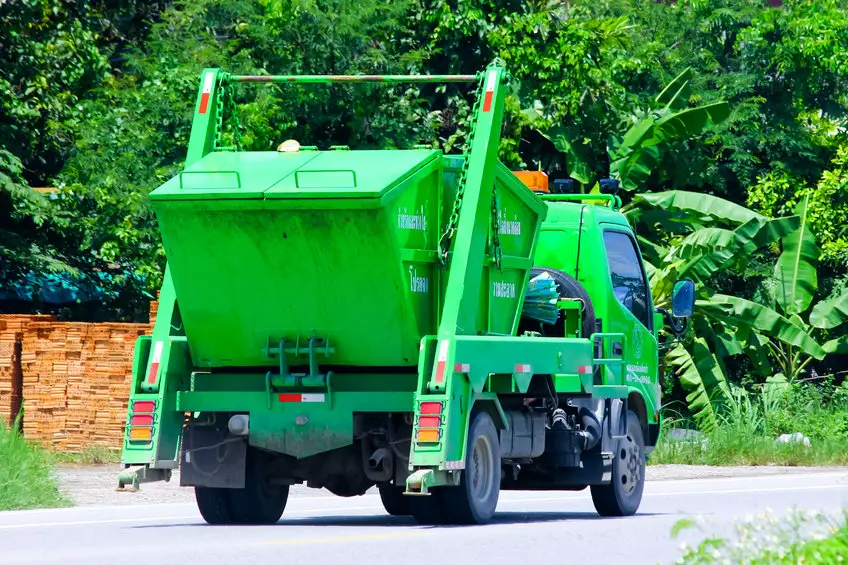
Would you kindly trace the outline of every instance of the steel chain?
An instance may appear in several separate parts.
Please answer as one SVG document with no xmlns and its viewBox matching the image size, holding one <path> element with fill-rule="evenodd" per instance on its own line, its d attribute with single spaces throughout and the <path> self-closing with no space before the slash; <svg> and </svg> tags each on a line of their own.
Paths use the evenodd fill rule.
<svg viewBox="0 0 848 565">
<path fill-rule="evenodd" d="M 240 152 L 243 150 L 241 142 L 240 123 L 238 116 L 232 84 L 228 82 L 226 83 L 227 93 L 228 114 L 232 119 L 233 140 L 236 150 Z"/>
<path fill-rule="evenodd" d="M 228 113 L 228 120 L 231 119 L 233 123 L 233 139 L 236 151 L 242 151 L 240 128 L 240 124 L 236 110 L 236 107 L 231 84 L 228 79 L 227 75 L 219 77 L 218 88 L 219 93 L 216 97 L 216 121 L 215 144 L 215 150 L 223 150 L 224 113 Z"/>
<path fill-rule="evenodd" d="M 439 252 L 438 259 L 443 265 L 447 264 L 447 257 L 452 238 L 456 231 L 466 183 L 469 164 L 469 155 L 472 145 L 476 128 L 476 118 L 484 85 L 486 73 L 479 73 L 478 85 L 475 95 L 475 100 L 471 114 L 471 122 L 465 148 L 463 152 L 463 162 L 457 182 L 457 190 L 449 220 L 441 237 L 439 243 Z"/>
<path fill-rule="evenodd" d="M 499 231 L 498 203 L 497 198 L 496 183 L 493 187 L 492 202 L 492 252 L 496 266 L 499 271 L 501 270 L 501 266 L 502 250 L 500 246 Z"/>
<path fill-rule="evenodd" d="M 217 88 L 219 93 L 216 97 L 216 103 L 215 110 L 216 114 L 215 119 L 215 128 L 216 126 L 214 146 L 215 150 L 220 150 L 222 147 L 223 123 L 224 106 L 223 95 L 223 77 L 219 76 Z"/>
</svg>

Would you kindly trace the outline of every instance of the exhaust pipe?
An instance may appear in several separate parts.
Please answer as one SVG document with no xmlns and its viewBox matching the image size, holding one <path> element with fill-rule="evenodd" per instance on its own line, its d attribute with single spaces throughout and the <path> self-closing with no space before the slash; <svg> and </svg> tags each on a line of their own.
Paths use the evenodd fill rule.
<svg viewBox="0 0 848 565">
<path fill-rule="evenodd" d="M 370 456 L 368 462 L 371 469 L 375 471 L 379 471 L 383 470 L 383 464 L 387 457 L 389 457 L 389 453 L 387 449 L 383 448 L 379 448 Z"/>
<path fill-rule="evenodd" d="M 390 480 L 394 473 L 394 462 L 391 452 L 385 448 L 378 448 L 370 455 L 364 465 L 365 474 L 371 482 L 380 483 Z"/>
</svg>

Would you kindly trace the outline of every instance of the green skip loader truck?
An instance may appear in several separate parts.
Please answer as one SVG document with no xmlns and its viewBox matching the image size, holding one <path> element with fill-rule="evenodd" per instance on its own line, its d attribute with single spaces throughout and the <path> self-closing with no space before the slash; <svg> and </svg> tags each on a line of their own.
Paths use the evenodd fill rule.
<svg viewBox="0 0 848 565">
<path fill-rule="evenodd" d="M 386 511 L 425 524 L 482 524 L 493 519 L 501 490 L 590 490 L 595 507 L 602 516 L 633 515 L 642 501 L 646 457 L 658 438 L 661 387 L 658 378 L 658 341 L 665 323 L 678 335 L 692 311 L 695 287 L 686 279 L 675 284 L 671 312 L 654 307 L 640 251 L 611 179 L 597 195 L 537 188 L 497 159 L 506 95 L 513 79 L 497 59 L 477 75 L 421 76 L 237 76 L 213 68 L 202 71 L 184 170 L 150 193 L 167 259 L 154 330 L 136 343 L 118 490 L 134 491 L 144 482 L 167 480 L 178 469 L 180 486 L 193 487 L 201 517 L 213 524 L 276 523 L 283 515 L 291 485 L 302 484 L 344 497 L 360 496 L 376 486 Z M 477 90 L 465 153 L 452 156 L 428 147 L 378 150 L 301 146 L 293 139 L 270 151 L 243 151 L 236 126 L 232 147 L 223 145 L 224 124 L 233 122 L 235 84 L 395 82 L 470 82 Z"/>
</svg>

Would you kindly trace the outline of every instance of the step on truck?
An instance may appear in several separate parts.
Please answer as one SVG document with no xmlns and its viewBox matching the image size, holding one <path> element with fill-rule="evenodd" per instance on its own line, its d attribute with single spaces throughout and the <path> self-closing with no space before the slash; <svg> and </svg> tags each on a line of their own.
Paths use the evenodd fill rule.
<svg viewBox="0 0 848 565">
<path fill-rule="evenodd" d="M 212 524 L 275 523 L 283 516 L 291 485 L 305 485 L 345 497 L 359 496 L 376 487 L 386 511 L 428 524 L 486 523 L 494 517 L 500 490 L 590 490 L 596 511 L 603 516 L 632 515 L 641 504 L 646 457 L 658 439 L 661 388 L 658 378 L 658 339 L 665 323 L 675 330 L 692 313 L 692 281 L 677 282 L 670 311 L 655 308 L 637 241 L 620 208 L 615 181 L 604 181 L 598 194 L 569 194 L 569 182 L 551 183 L 539 171 L 512 171 L 497 158 L 506 95 L 513 79 L 499 60 L 475 75 L 425 76 L 238 76 L 214 68 L 202 71 L 184 169 L 150 193 L 167 259 L 154 330 L 136 343 L 118 490 L 134 491 L 144 482 L 167 480 L 178 470 L 179 486 L 192 487 L 203 519 Z M 376 150 L 307 146 L 290 139 L 271 151 L 244 151 L 241 145 L 233 96 L 234 85 L 384 82 L 467 82 L 477 89 L 465 152 L 453 155 L 428 147 Z M 232 146 L 223 145 L 225 125 L 234 123 Z"/>
</svg>

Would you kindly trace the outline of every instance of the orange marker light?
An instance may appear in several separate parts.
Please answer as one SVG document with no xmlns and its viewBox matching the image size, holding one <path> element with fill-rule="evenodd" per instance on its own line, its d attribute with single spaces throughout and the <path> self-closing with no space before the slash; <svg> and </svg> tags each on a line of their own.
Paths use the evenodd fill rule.
<svg viewBox="0 0 848 565">
<path fill-rule="evenodd" d="M 149 428 L 132 428 L 130 431 L 130 441 L 150 441 L 152 438 L 152 430 Z"/>
<path fill-rule="evenodd" d="M 425 430 L 419 430 L 417 434 L 417 441 L 420 442 L 434 443 L 439 441 L 439 437 L 440 435 L 439 430 L 433 429 L 427 429 Z"/>
</svg>

